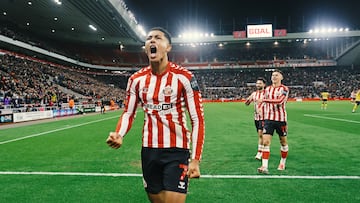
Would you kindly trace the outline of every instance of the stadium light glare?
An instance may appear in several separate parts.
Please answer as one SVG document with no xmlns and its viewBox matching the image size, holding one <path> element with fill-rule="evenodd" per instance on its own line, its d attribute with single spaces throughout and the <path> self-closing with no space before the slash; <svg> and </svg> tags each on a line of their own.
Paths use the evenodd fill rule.
<svg viewBox="0 0 360 203">
<path fill-rule="evenodd" d="M 54 2 L 58 5 L 62 5 L 62 2 L 59 0 L 54 0 Z"/>
<path fill-rule="evenodd" d="M 52 29 L 51 32 L 54 33 L 55 33 L 55 29 Z"/>
<path fill-rule="evenodd" d="M 32 5 L 32 2 L 30 1 L 28 1 L 28 5 Z"/>
<path fill-rule="evenodd" d="M 3 15 L 6 16 L 7 14 L 7 12 L 3 12 Z"/>
<path fill-rule="evenodd" d="M 59 19 L 56 17 L 54 17 L 54 20 L 57 21 Z"/>
<path fill-rule="evenodd" d="M 70 29 L 73 31 L 76 29 L 73 27 Z"/>
<path fill-rule="evenodd" d="M 249 41 L 248 43 L 247 41 L 246 46 L 250 46 L 251 45 Z"/>
<path fill-rule="evenodd" d="M 28 22 L 25 24 L 28 26 L 31 24 Z"/>
<path fill-rule="evenodd" d="M 349 32 L 349 28 L 345 28 L 346 33 L 348 30 Z"/>
<path fill-rule="evenodd" d="M 142 25 L 138 24 L 137 26 L 137 30 L 142 34 L 140 35 L 146 36 L 146 34 L 145 30 Z"/>
<path fill-rule="evenodd" d="M 97 28 L 94 26 L 90 24 L 89 27 L 90 28 L 94 31 L 97 31 Z"/>
</svg>

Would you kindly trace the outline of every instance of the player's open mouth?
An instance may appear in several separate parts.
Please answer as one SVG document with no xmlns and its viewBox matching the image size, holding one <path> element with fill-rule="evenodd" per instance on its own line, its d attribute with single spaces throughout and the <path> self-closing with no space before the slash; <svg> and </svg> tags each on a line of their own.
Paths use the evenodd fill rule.
<svg viewBox="0 0 360 203">
<path fill-rule="evenodd" d="M 156 54 L 157 50 L 156 46 L 150 46 L 150 56 L 152 57 L 156 57 Z"/>
</svg>

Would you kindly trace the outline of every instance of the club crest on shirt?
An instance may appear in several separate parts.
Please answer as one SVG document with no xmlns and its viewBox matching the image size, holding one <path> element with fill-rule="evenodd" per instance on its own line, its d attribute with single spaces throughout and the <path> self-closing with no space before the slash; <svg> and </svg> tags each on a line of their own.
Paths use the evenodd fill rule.
<svg viewBox="0 0 360 203">
<path fill-rule="evenodd" d="M 163 91 L 164 95 L 167 96 L 171 96 L 171 95 L 173 91 L 169 85 L 165 87 Z"/>
</svg>

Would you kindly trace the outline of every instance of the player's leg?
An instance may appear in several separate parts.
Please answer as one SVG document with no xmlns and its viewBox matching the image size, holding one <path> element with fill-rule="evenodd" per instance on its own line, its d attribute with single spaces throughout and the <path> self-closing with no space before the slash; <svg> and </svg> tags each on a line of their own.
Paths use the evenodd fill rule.
<svg viewBox="0 0 360 203">
<path fill-rule="evenodd" d="M 255 123 L 258 135 L 258 149 L 257 153 L 255 157 L 255 159 L 260 160 L 262 159 L 262 151 L 264 146 L 263 143 L 263 137 L 262 139 L 263 133 L 264 121 L 262 120 L 258 121 L 255 121 Z"/>
<path fill-rule="evenodd" d="M 174 149 L 169 149 L 171 150 L 166 159 L 163 160 L 167 163 L 164 167 L 164 175 L 163 179 L 164 187 L 164 202 L 184 203 L 186 199 L 187 189 L 188 191 L 188 185 L 189 179 L 187 175 L 189 162 L 190 154 L 188 150 Z"/>
<path fill-rule="evenodd" d="M 261 173 L 267 174 L 268 172 L 268 163 L 270 155 L 270 146 L 273 133 L 274 132 L 273 121 L 265 120 L 265 121 L 262 138 L 264 147 L 263 146 L 262 155 L 262 164 L 260 168 L 258 168 L 258 172 Z"/>
<path fill-rule="evenodd" d="M 324 110 L 328 109 L 327 108 L 327 106 L 328 104 L 326 99 L 324 102 Z"/>
<path fill-rule="evenodd" d="M 258 172 L 261 173 L 268 174 L 268 163 L 270 156 L 270 147 L 272 136 L 271 134 L 263 134 L 263 144 L 264 146 L 262 152 L 262 164 L 260 168 L 258 168 Z"/>
<path fill-rule="evenodd" d="M 258 130 L 258 151 L 255 157 L 255 159 L 260 160 L 261 160 L 262 156 L 262 152 L 264 147 L 263 142 L 263 132 L 262 130 Z"/>
<path fill-rule="evenodd" d="M 356 101 L 354 104 L 352 111 L 354 113 L 357 109 L 360 103 L 360 102 Z"/>
<path fill-rule="evenodd" d="M 277 169 L 280 170 L 285 170 L 287 156 L 288 154 L 288 150 L 287 133 L 287 126 L 286 122 L 282 122 L 278 123 L 280 124 L 278 128 L 276 130 L 279 136 L 280 142 L 280 151 L 281 157 L 279 165 Z"/>
<path fill-rule="evenodd" d="M 141 153 L 142 162 L 143 180 L 144 187 L 150 201 L 154 203 L 160 203 L 164 202 L 164 194 L 163 189 L 164 191 L 163 178 L 163 171 L 162 166 L 158 164 L 158 160 L 162 157 L 160 157 L 161 153 L 158 149 L 146 148 L 142 148 Z"/>
</svg>

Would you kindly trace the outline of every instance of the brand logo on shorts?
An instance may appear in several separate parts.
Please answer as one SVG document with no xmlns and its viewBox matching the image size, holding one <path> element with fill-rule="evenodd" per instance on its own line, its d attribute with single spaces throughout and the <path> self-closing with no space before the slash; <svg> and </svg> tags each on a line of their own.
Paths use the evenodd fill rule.
<svg viewBox="0 0 360 203">
<path fill-rule="evenodd" d="M 182 181 L 180 181 L 178 187 L 178 188 L 182 189 L 186 189 L 185 186 L 186 183 Z"/>
</svg>

